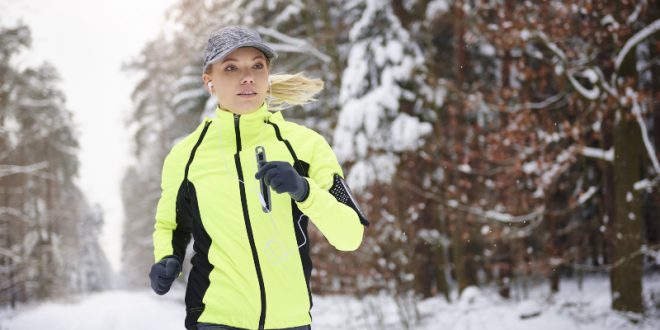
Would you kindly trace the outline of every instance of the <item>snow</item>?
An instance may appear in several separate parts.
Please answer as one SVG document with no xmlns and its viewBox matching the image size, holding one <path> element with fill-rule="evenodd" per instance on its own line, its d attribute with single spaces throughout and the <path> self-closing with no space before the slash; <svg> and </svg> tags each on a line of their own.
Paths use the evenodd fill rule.
<svg viewBox="0 0 660 330">
<path fill-rule="evenodd" d="M 601 127 L 602 125 L 601 120 L 598 120 L 594 122 L 591 127 L 594 131 L 595 132 L 599 132 L 601 131 Z"/>
<path fill-rule="evenodd" d="M 528 29 L 524 29 L 520 31 L 520 36 L 523 41 L 527 41 L 530 38 L 531 34 Z"/>
<path fill-rule="evenodd" d="M 426 135 L 432 131 L 432 127 L 430 123 L 423 123 L 417 118 L 401 112 L 392 123 L 391 128 L 391 136 L 393 147 L 395 151 L 403 151 L 409 149 L 414 149 L 420 146 L 423 142 L 422 136 Z"/>
<path fill-rule="evenodd" d="M 634 23 L 638 20 L 641 9 L 644 2 L 640 2 L 636 4 L 635 11 L 627 18 L 626 22 L 628 25 L 632 25 Z"/>
<path fill-rule="evenodd" d="M 529 161 L 531 162 L 526 162 L 523 166 L 523 172 L 527 174 L 539 173 L 538 172 L 538 165 L 537 161 Z"/>
<path fill-rule="evenodd" d="M 636 118 L 641 130 L 643 142 L 648 154 L 651 161 L 656 174 L 660 174 L 660 162 L 658 161 L 654 147 L 649 138 L 648 130 L 645 123 L 644 119 L 642 118 L 640 106 L 636 94 L 633 98 L 633 102 L 632 111 Z"/>
<path fill-rule="evenodd" d="M 576 279 L 562 279 L 559 293 L 552 295 L 546 282 L 530 282 L 528 293 L 512 280 L 512 299 L 504 299 L 498 296 L 495 287 L 467 287 L 459 298 L 456 290 L 450 293 L 451 303 L 439 296 L 422 300 L 410 295 L 404 295 L 398 298 L 382 293 L 358 298 L 341 295 L 314 296 L 313 319 L 312 327 L 316 330 L 359 329 L 399 329 L 408 328 L 424 330 L 446 329 L 461 330 L 473 329 L 496 330 L 504 329 L 521 330 L 571 330 L 575 329 L 588 330 L 647 330 L 660 328 L 660 318 L 657 310 L 652 309 L 635 325 L 628 320 L 629 315 L 611 310 L 611 297 L 608 277 L 595 275 L 585 279 L 581 290 Z M 165 296 L 158 296 L 147 290 L 113 291 L 78 297 L 69 301 L 49 302 L 38 305 L 22 306 L 16 311 L 0 310 L 0 330 L 47 329 L 87 329 L 104 330 L 127 329 L 182 329 L 185 315 L 183 286 L 178 286 Z M 646 277 L 643 284 L 645 301 L 650 308 L 660 290 L 660 278 L 656 275 Z"/>
<path fill-rule="evenodd" d="M 399 158 L 395 153 L 418 149 L 423 143 L 422 137 L 432 132 L 432 125 L 410 114 L 400 112 L 400 100 L 415 100 L 417 94 L 401 86 L 410 81 L 415 69 L 424 64 L 420 49 L 409 42 L 410 36 L 401 26 L 389 7 L 383 7 L 379 2 L 371 0 L 366 2 L 366 7 L 359 21 L 354 24 L 349 34 L 352 44 L 350 49 L 339 95 L 339 102 L 342 106 L 339 115 L 333 138 L 333 149 L 340 162 L 355 161 L 347 176 L 347 182 L 358 191 L 376 182 L 389 183 Z M 369 37 L 373 32 L 375 22 L 382 22 L 387 25 L 385 29 L 374 37 Z M 439 104 L 444 102 L 444 95 L 427 93 L 426 97 L 436 97 Z"/>
<path fill-rule="evenodd" d="M 10 112 L 5 116 L 3 126 L 5 127 L 0 127 L 0 133 L 5 133 L 7 137 L 8 145 L 9 149 L 14 149 L 18 144 L 18 134 L 21 130 L 21 126 L 14 116 Z"/>
<path fill-rule="evenodd" d="M 544 109 L 548 107 L 554 103 L 560 100 L 565 97 L 565 93 L 559 93 L 557 94 L 552 96 L 546 99 L 541 102 L 528 102 L 527 105 L 530 109 Z"/>
<path fill-rule="evenodd" d="M 587 191 L 580 195 L 578 202 L 579 205 L 583 204 L 591 198 L 598 190 L 598 188 L 591 186 Z"/>
<path fill-rule="evenodd" d="M 279 26 L 284 23 L 288 22 L 291 18 L 292 17 L 299 15 L 302 9 L 301 3 L 297 1 L 287 6 L 282 12 L 278 14 L 274 20 L 273 26 Z"/>
<path fill-rule="evenodd" d="M 554 54 L 560 59 L 562 63 L 566 63 L 567 61 L 567 57 L 561 48 L 556 45 L 555 43 L 551 42 L 547 35 L 544 33 L 540 31 L 535 31 L 534 35 L 539 37 Z"/>
<path fill-rule="evenodd" d="M 647 189 L 651 189 L 652 185 L 653 187 L 653 183 L 651 180 L 647 179 L 644 179 L 639 181 L 634 184 L 634 190 L 639 191 L 637 190 Z"/>
<path fill-rule="evenodd" d="M 449 11 L 449 5 L 447 1 L 448 0 L 433 0 L 427 4 L 426 13 L 426 17 L 429 21 L 436 17 Z"/>
<path fill-rule="evenodd" d="M 295 53 L 304 53 L 313 56 L 326 63 L 332 62 L 330 56 L 322 52 L 309 42 L 307 40 L 290 36 L 271 28 L 267 28 L 262 26 L 257 26 L 256 29 L 262 36 L 270 36 L 279 42 L 270 42 L 269 45 L 276 51 L 282 53 L 290 52 Z"/>
<path fill-rule="evenodd" d="M 48 162 L 44 161 L 40 162 L 22 166 L 23 165 L 10 165 L 0 164 L 0 177 L 21 173 L 28 174 L 37 172 L 42 170 L 48 168 Z"/>
<path fill-rule="evenodd" d="M 457 168 L 458 170 L 464 173 L 471 173 L 471 168 L 469 164 L 461 164 L 457 166 Z"/>
<path fill-rule="evenodd" d="M 357 161 L 353 166 L 348 174 L 346 179 L 352 190 L 358 192 L 362 192 L 369 184 L 378 183 L 389 184 L 392 176 L 395 172 L 399 161 L 398 157 L 385 153 L 387 154 L 378 155 Z"/>
<path fill-rule="evenodd" d="M 609 14 L 607 15 L 601 19 L 601 25 L 606 26 L 604 25 L 612 24 L 612 25 L 614 29 L 618 29 L 620 25 L 612 15 Z"/>
<path fill-rule="evenodd" d="M 590 147 L 583 147 L 582 150 L 582 155 L 588 157 L 600 159 L 611 162 L 614 160 L 614 149 L 613 147 L 606 151 L 602 149 Z"/>
<path fill-rule="evenodd" d="M 184 102 L 191 100 L 196 100 L 206 95 L 207 91 L 203 88 L 199 87 L 201 88 L 190 89 L 179 93 L 174 96 L 171 102 L 171 104 L 179 105 Z"/>
<path fill-rule="evenodd" d="M 582 73 L 583 76 L 587 78 L 590 82 L 590 83 L 595 84 L 598 80 L 599 77 L 598 76 L 595 70 L 591 69 L 588 69 L 583 72 Z"/>
<path fill-rule="evenodd" d="M 498 204 L 495 208 L 490 210 L 460 204 L 457 200 L 451 199 L 446 202 L 447 207 L 458 209 L 485 219 L 490 220 L 507 223 L 526 223 L 535 220 L 541 220 L 545 209 L 542 207 L 535 209 L 532 213 L 521 215 L 514 215 L 503 212 L 504 208 L 502 205 Z"/>
<path fill-rule="evenodd" d="M 596 86 L 595 85 L 592 89 L 588 89 L 578 82 L 571 73 L 567 73 L 567 76 L 572 85 L 576 90 L 576 91 L 584 97 L 590 100 L 596 100 L 600 94 L 600 89 Z M 587 77 L 591 80 L 594 76 L 590 75 Z M 594 71 L 589 71 L 592 72 Z"/>
<path fill-rule="evenodd" d="M 488 43 L 484 43 L 479 45 L 479 50 L 480 54 L 485 55 L 483 56 L 491 57 L 495 56 L 496 52 L 496 51 L 495 47 L 491 44 Z"/>
<path fill-rule="evenodd" d="M 181 329 L 185 318 L 182 291 L 175 291 L 181 299 L 177 300 L 173 294 L 161 297 L 146 290 L 137 291 L 112 291 L 77 297 L 67 302 L 47 302 L 40 305 L 26 306 L 16 315 L 5 321 L 0 321 L 0 330 L 45 329 L 53 330 L 92 329 L 98 330 L 109 329 Z"/>
</svg>

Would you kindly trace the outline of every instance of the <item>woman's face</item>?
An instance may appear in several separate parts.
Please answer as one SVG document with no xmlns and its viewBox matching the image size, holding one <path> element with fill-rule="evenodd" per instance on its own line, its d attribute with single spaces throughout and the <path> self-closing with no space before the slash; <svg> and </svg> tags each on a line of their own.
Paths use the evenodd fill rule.
<svg viewBox="0 0 660 330">
<path fill-rule="evenodd" d="M 266 58 L 262 52 L 255 48 L 249 47 L 238 48 L 221 61 L 212 65 L 209 70 L 211 72 L 203 74 L 203 79 L 206 86 L 208 86 L 208 82 L 213 82 L 213 87 L 209 88 L 210 93 L 214 94 L 217 98 L 221 108 L 237 114 L 246 114 L 256 111 L 263 103 L 267 95 L 269 70 Z"/>
</svg>

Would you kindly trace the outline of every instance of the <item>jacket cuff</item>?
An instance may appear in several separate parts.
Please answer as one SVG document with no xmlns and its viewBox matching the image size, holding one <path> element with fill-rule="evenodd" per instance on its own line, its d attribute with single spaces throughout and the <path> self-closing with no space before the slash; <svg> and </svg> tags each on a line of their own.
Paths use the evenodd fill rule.
<svg viewBox="0 0 660 330">
<path fill-rule="evenodd" d="M 291 194 L 291 197 L 297 202 L 302 202 L 306 200 L 308 198 L 310 189 L 309 186 L 309 182 L 303 177 L 302 176 L 303 182 L 303 187 L 302 191 L 297 193 L 298 194 Z"/>
<path fill-rule="evenodd" d="M 296 202 L 300 209 L 305 209 L 310 207 L 313 203 L 314 198 L 316 194 L 315 190 L 320 189 L 313 180 L 312 180 L 308 178 L 304 177 L 302 178 L 306 181 L 307 191 L 304 197 L 300 201 L 296 201 Z"/>
</svg>

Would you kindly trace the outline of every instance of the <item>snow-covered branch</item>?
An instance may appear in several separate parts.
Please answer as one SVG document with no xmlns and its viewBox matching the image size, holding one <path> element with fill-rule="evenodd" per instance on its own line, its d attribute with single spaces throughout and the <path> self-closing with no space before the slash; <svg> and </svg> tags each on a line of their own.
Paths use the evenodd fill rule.
<svg viewBox="0 0 660 330">
<path fill-rule="evenodd" d="M 0 255 L 7 257 L 12 259 L 14 263 L 18 263 L 21 261 L 21 257 L 17 254 L 8 249 L 6 249 L 2 247 L 0 247 Z"/>
<path fill-rule="evenodd" d="M 642 139 L 650 159 L 653 165 L 655 171 L 657 175 L 660 175 L 660 164 L 657 158 L 655 150 L 649 138 L 647 128 L 643 118 L 641 114 L 641 108 L 636 94 L 634 94 L 632 98 L 633 99 L 632 112 L 635 116 L 640 127 L 641 131 Z"/>
<path fill-rule="evenodd" d="M 457 200 L 449 200 L 445 203 L 445 199 L 441 198 L 438 192 L 426 191 L 403 179 L 402 183 L 405 187 L 415 194 L 446 205 L 453 208 L 492 220 L 501 222 L 514 223 L 528 222 L 537 219 L 545 214 L 557 216 L 569 213 L 585 203 L 593 197 L 598 190 L 598 187 L 592 186 L 585 192 L 580 195 L 577 202 L 561 210 L 549 210 L 542 206 L 537 207 L 535 210 L 527 214 L 515 216 L 510 214 L 500 212 L 493 210 L 486 210 L 473 206 L 461 205 Z"/>
<path fill-rule="evenodd" d="M 618 94 L 614 88 L 609 84 L 607 82 L 602 71 L 599 67 L 595 67 L 594 70 L 595 71 L 599 78 L 600 86 L 611 96 L 617 96 Z"/>
<path fill-rule="evenodd" d="M 547 35 L 544 32 L 540 31 L 535 31 L 532 35 L 537 37 L 542 40 L 548 49 L 550 49 L 561 61 L 561 62 L 565 64 L 568 61 L 564 51 L 549 39 Z"/>
<path fill-rule="evenodd" d="M 568 59 L 565 53 L 556 43 L 552 42 L 544 32 L 540 31 L 535 31 L 533 35 L 542 41 L 548 49 L 554 53 L 559 59 L 562 65 L 567 68 L 564 72 L 570 83 L 579 94 L 590 100 L 596 100 L 600 95 L 600 90 L 597 83 L 602 77 L 598 75 L 597 70 L 591 69 L 585 70 L 579 74 L 585 77 L 594 85 L 593 88 L 589 89 L 583 86 L 580 82 L 575 79 L 573 70 L 569 70 Z"/>
<path fill-rule="evenodd" d="M 632 48 L 633 48 L 642 41 L 652 34 L 660 30 L 660 19 L 657 19 L 652 23 L 639 31 L 629 39 L 627 41 L 624 46 L 618 54 L 615 61 L 615 68 L 618 72 L 625 58 Z"/>
<path fill-rule="evenodd" d="M 48 167 L 48 162 L 46 161 L 41 162 L 23 166 L 19 165 L 0 165 L 0 177 L 8 176 L 21 173 L 26 174 L 39 171 L 44 169 Z"/>
<path fill-rule="evenodd" d="M 534 220 L 542 220 L 542 216 L 545 211 L 545 207 L 540 207 L 528 214 L 515 216 L 510 214 L 500 212 L 493 210 L 485 210 L 480 208 L 462 205 L 457 200 L 447 200 L 446 205 L 452 208 L 467 212 L 474 215 L 501 222 L 510 223 L 525 223 Z"/>
<path fill-rule="evenodd" d="M 573 267 L 579 269 L 590 271 L 606 271 L 608 272 L 615 268 L 620 266 L 624 263 L 632 259 L 641 255 L 645 255 L 653 257 L 657 259 L 660 258 L 660 244 L 656 244 L 651 246 L 643 246 L 638 250 L 628 255 L 621 258 L 610 264 L 598 266 L 594 266 L 585 264 L 574 264 Z"/>
<path fill-rule="evenodd" d="M 639 181 L 634 184 L 634 190 L 638 191 L 641 190 L 647 190 L 651 189 L 656 185 L 660 184 L 660 175 L 656 175 L 653 179 L 644 179 Z"/>
<path fill-rule="evenodd" d="M 284 43 L 283 44 L 271 43 L 269 44 L 276 50 L 284 51 L 288 52 L 309 53 L 326 63 L 330 63 L 332 61 L 330 56 L 321 52 L 309 42 L 299 38 L 295 38 L 284 34 L 274 29 L 260 26 L 257 29 L 259 33 L 272 37 Z"/>
<path fill-rule="evenodd" d="M 598 149 L 600 148 L 587 147 L 583 147 L 581 153 L 586 157 L 594 158 L 604 160 L 609 162 L 613 162 L 614 158 L 614 148 L 612 147 L 608 150 Z"/>
<path fill-rule="evenodd" d="M 600 89 L 595 84 L 592 89 L 588 89 L 581 84 L 581 83 L 576 80 L 572 73 L 567 70 L 566 74 L 571 84 L 579 94 L 586 98 L 590 100 L 596 100 L 600 95 Z M 588 76 L 591 83 L 597 82 L 598 78 L 595 74 Z M 587 70 L 587 72 L 594 72 L 593 70 Z"/>
<path fill-rule="evenodd" d="M 540 102 L 531 102 L 527 103 L 527 106 L 531 109 L 544 109 L 565 97 L 565 93 L 561 92 L 544 100 Z"/>
<path fill-rule="evenodd" d="M 19 210 L 14 208 L 6 207 L 0 207 L 0 216 L 7 214 L 11 215 L 27 223 L 31 223 L 31 220 L 26 214 Z"/>
</svg>

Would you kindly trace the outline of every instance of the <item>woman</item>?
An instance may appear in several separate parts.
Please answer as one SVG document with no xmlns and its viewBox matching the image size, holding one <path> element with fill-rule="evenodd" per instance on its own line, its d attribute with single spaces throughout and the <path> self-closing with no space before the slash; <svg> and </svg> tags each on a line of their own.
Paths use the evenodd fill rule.
<svg viewBox="0 0 660 330">
<path fill-rule="evenodd" d="M 181 271 L 181 265 L 191 234 L 194 238 L 192 264 L 185 297 L 187 314 L 185 324 L 187 329 L 310 329 L 312 301 L 310 279 L 312 266 L 307 229 L 309 218 L 337 250 L 352 251 L 360 245 L 367 221 L 350 194 L 333 151 L 321 135 L 307 128 L 284 120 L 280 113 L 268 109 L 307 103 L 322 89 L 322 82 L 297 75 L 269 75 L 271 62 L 277 55 L 254 31 L 241 27 L 231 26 L 214 31 L 210 36 L 205 53 L 202 79 L 211 94 L 217 98 L 216 117 L 206 120 L 192 133 L 176 144 L 165 159 L 162 176 L 162 194 L 157 207 L 154 237 L 155 262 L 150 271 L 151 286 L 157 294 L 165 294 Z"/>
</svg>

